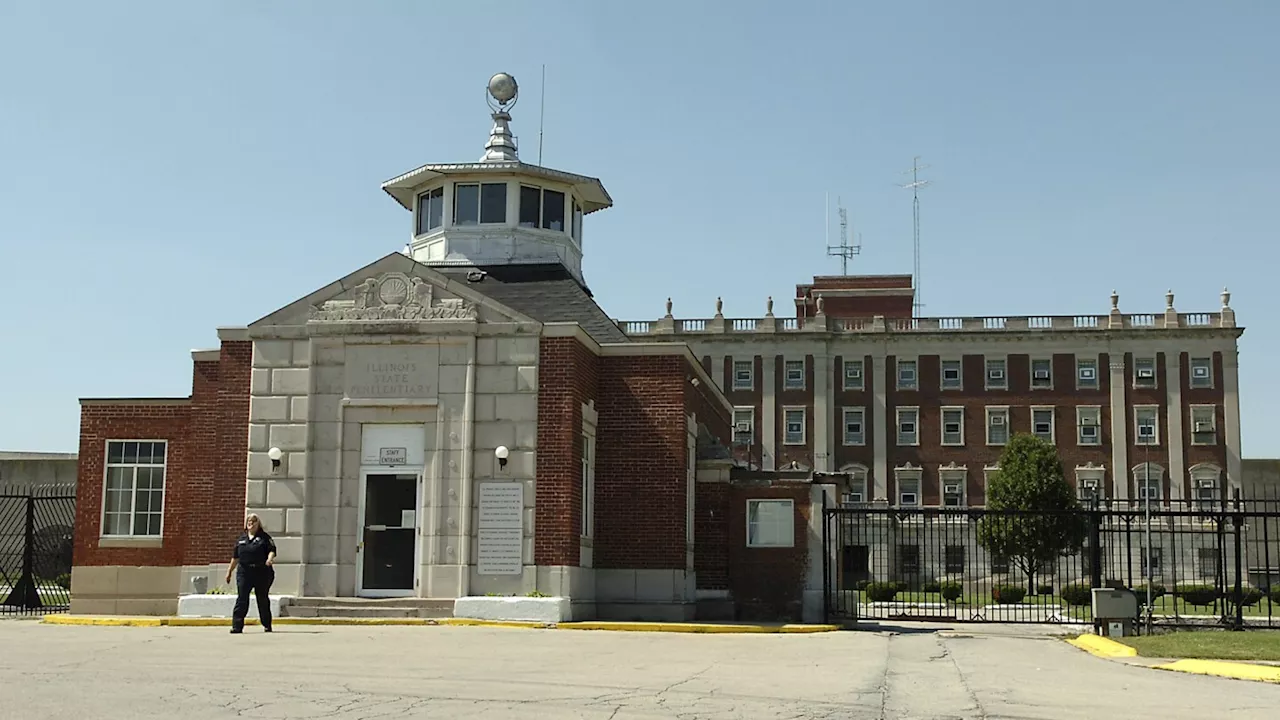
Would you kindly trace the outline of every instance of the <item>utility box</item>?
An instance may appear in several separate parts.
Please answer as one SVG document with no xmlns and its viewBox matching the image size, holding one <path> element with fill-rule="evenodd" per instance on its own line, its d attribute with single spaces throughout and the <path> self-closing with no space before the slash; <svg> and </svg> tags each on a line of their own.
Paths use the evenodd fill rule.
<svg viewBox="0 0 1280 720">
<path fill-rule="evenodd" d="M 1129 636 L 1133 634 L 1135 622 L 1138 616 L 1138 598 L 1130 589 L 1092 588 L 1092 610 L 1095 623 L 1104 636 Z"/>
</svg>

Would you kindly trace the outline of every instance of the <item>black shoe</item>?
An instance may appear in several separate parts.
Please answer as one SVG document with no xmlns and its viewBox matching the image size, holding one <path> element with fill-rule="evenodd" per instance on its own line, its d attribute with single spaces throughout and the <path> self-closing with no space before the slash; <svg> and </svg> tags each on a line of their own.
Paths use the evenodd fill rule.
<svg viewBox="0 0 1280 720">
<path fill-rule="evenodd" d="M 243 632 L 241 628 L 237 628 L 233 627 L 230 631 L 231 634 L 240 634 Z"/>
<path fill-rule="evenodd" d="M 264 632 L 269 633 L 273 632 L 272 631 L 272 627 L 268 626 L 264 626 Z"/>
</svg>

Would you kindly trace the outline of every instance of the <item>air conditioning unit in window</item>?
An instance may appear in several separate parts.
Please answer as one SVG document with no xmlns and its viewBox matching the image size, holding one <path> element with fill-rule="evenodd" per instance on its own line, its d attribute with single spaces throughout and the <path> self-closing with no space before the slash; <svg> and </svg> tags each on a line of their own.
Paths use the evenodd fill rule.
<svg viewBox="0 0 1280 720">
<path fill-rule="evenodd" d="M 1194 432 L 1199 433 L 1210 433 L 1214 432 L 1213 423 L 1207 422 L 1196 422 L 1194 428 Z"/>
<path fill-rule="evenodd" d="M 1081 427 L 1081 436 L 1087 438 L 1095 438 L 1098 434 L 1098 430 L 1097 426 L 1087 424 Z"/>
<path fill-rule="evenodd" d="M 1005 415 L 993 415 L 990 419 L 990 424 L 993 426 L 1001 426 L 1005 425 L 1006 419 Z"/>
<path fill-rule="evenodd" d="M 1095 369 L 1090 367 L 1084 368 L 1079 368 L 1079 375 L 1080 379 L 1085 380 L 1092 381 L 1095 377 Z"/>
<path fill-rule="evenodd" d="M 946 484 L 944 487 L 944 493 L 951 495 L 957 495 L 961 493 L 961 486 L 958 484 Z"/>
<path fill-rule="evenodd" d="M 862 369 L 855 367 L 846 368 L 846 377 L 853 379 L 861 379 L 862 375 Z"/>
<path fill-rule="evenodd" d="M 735 424 L 735 428 L 736 432 L 743 433 L 747 433 L 751 432 L 752 428 L 750 422 L 740 422 Z"/>
<path fill-rule="evenodd" d="M 1209 368 L 1204 366 L 1198 366 L 1192 368 L 1192 377 L 1199 378 L 1203 379 L 1209 377 Z"/>
<path fill-rule="evenodd" d="M 1096 419 L 1092 417 L 1085 417 L 1081 419 L 1081 425 L 1087 427 L 1096 427 L 1098 423 Z"/>
<path fill-rule="evenodd" d="M 1150 379 L 1154 378 L 1155 374 L 1153 369 L 1147 368 L 1139 368 L 1137 371 L 1137 377 L 1140 379 Z"/>
<path fill-rule="evenodd" d="M 905 492 L 900 494 L 900 504 L 910 506 L 915 506 L 918 502 L 918 497 L 916 493 Z"/>
<path fill-rule="evenodd" d="M 1151 438 L 1155 436 L 1155 430 L 1154 426 L 1148 425 L 1140 425 L 1138 428 L 1138 436 L 1144 438 Z"/>
<path fill-rule="evenodd" d="M 1005 376 L 1005 371 L 1002 369 L 991 369 L 988 373 L 989 378 L 993 380 L 1003 380 Z"/>
<path fill-rule="evenodd" d="M 1034 378 L 1038 380 L 1048 380 L 1050 377 L 1050 371 L 1041 369 L 1034 372 Z"/>
<path fill-rule="evenodd" d="M 1096 489 L 1098 486 L 1098 480 L 1095 478 L 1081 478 L 1080 481 L 1080 487 L 1088 489 Z"/>
<path fill-rule="evenodd" d="M 1202 479 L 1198 481 L 1198 487 L 1202 489 L 1214 489 L 1216 486 L 1215 481 L 1211 479 Z"/>
</svg>

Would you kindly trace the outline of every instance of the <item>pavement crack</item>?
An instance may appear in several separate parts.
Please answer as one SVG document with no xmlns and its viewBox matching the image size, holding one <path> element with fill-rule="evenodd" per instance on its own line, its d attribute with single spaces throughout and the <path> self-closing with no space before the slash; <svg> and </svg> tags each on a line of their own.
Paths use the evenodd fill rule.
<svg viewBox="0 0 1280 720">
<path fill-rule="evenodd" d="M 950 659 L 962 688 L 972 704 L 973 708 L 977 710 L 977 715 L 971 716 L 979 719 L 983 719 L 989 717 L 986 711 L 983 707 L 976 693 L 972 688 L 958 662 L 945 643 L 943 638 L 936 638 L 939 647 L 942 651 L 942 656 L 938 659 L 945 658 Z"/>
</svg>

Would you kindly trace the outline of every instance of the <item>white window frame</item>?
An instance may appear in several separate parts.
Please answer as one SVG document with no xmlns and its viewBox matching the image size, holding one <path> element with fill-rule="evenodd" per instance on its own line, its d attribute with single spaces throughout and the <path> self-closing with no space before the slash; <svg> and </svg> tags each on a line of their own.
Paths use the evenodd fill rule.
<svg viewBox="0 0 1280 720">
<path fill-rule="evenodd" d="M 802 390 L 806 389 L 806 361 L 802 359 L 800 360 L 783 360 L 783 390 Z M 793 383 L 793 370 L 798 365 L 798 372 Z"/>
<path fill-rule="evenodd" d="M 957 466 L 953 464 L 939 467 L 939 481 L 940 501 L 942 507 L 957 507 L 962 508 L 967 506 L 967 466 Z M 952 485 L 958 485 L 959 495 L 958 504 L 952 505 L 947 502 L 949 494 L 946 489 Z"/>
<path fill-rule="evenodd" d="M 581 510 L 582 514 L 580 528 L 581 538 L 592 538 L 594 530 L 595 472 L 596 444 L 595 425 L 588 425 L 584 420 L 583 439 L 583 451 L 581 465 L 581 490 L 582 496 Z"/>
<path fill-rule="evenodd" d="M 844 390 L 863 390 L 865 387 L 865 361 L 862 359 L 853 360 L 849 359 L 842 360 L 843 370 L 843 386 Z M 851 370 L 856 376 L 851 377 Z"/>
<path fill-rule="evenodd" d="M 795 524 L 794 503 L 793 499 L 775 498 L 756 498 L 747 500 L 746 525 L 746 543 L 748 548 L 791 548 L 795 546 Z M 767 524 L 774 525 L 775 534 L 761 538 L 757 530 Z M 760 508 L 773 507 L 778 514 L 771 517 L 760 517 Z"/>
<path fill-rule="evenodd" d="M 1076 386 L 1077 390 L 1095 390 L 1100 388 L 1099 367 L 1099 362 L 1097 357 L 1084 358 L 1076 357 Z M 1092 375 L 1087 379 L 1086 374 Z"/>
<path fill-rule="evenodd" d="M 417 210 L 415 214 L 415 237 L 422 237 L 433 233 L 445 227 L 446 212 L 446 204 L 449 198 L 445 186 L 439 186 L 417 193 Z M 424 222 L 429 222 L 429 203 L 431 196 L 439 192 L 441 207 L 440 223 L 423 229 Z"/>
<path fill-rule="evenodd" d="M 944 406 L 940 408 L 941 419 L 940 426 L 940 444 L 943 446 L 956 447 L 962 447 L 965 443 L 965 408 L 962 406 Z M 958 414 L 958 438 L 948 442 L 947 435 L 948 413 Z"/>
<path fill-rule="evenodd" d="M 783 444 L 790 446 L 803 446 L 807 444 L 807 408 L 802 406 L 784 406 L 782 418 L 783 420 Z M 799 413 L 800 417 L 800 435 L 799 440 L 794 440 L 790 435 L 789 422 L 788 415 L 792 413 Z"/>
<path fill-rule="evenodd" d="M 1213 357 L 1211 355 L 1206 357 L 1192 357 L 1189 361 L 1189 368 L 1188 387 L 1195 389 L 1214 389 Z M 1204 375 L 1198 378 L 1196 374 L 1197 368 L 1202 368 L 1204 371 Z"/>
<path fill-rule="evenodd" d="M 506 182 L 492 182 L 480 180 L 454 182 L 452 186 L 451 201 L 452 220 L 451 224 L 456 227 L 478 227 L 482 226 L 497 227 L 509 224 L 510 219 L 511 184 Z M 485 207 L 483 199 L 483 189 L 485 185 L 504 186 L 503 220 L 499 222 L 483 222 L 483 208 Z M 461 225 L 458 221 L 459 188 L 475 186 L 477 190 L 476 213 L 476 224 Z"/>
<path fill-rule="evenodd" d="M 1134 434 L 1134 445 L 1141 445 L 1160 446 L 1160 440 L 1159 405 L 1135 405 L 1133 408 Z M 1150 412 L 1152 422 L 1150 424 L 1153 429 L 1153 434 L 1150 441 L 1143 441 L 1143 435 L 1140 434 L 1143 423 L 1140 422 L 1140 414 L 1144 412 Z"/>
<path fill-rule="evenodd" d="M 1010 412 L 1008 406 L 986 406 L 985 411 L 986 422 L 985 423 L 985 435 L 986 445 L 996 447 L 1003 447 L 1007 444 L 1011 436 L 1009 429 Z M 992 417 L 1003 417 L 1003 421 L 999 424 L 1004 427 L 1005 438 L 1003 442 L 996 443 L 992 441 L 991 430 L 993 426 Z"/>
<path fill-rule="evenodd" d="M 755 443 L 755 406 L 734 406 L 734 414 L 733 443 L 735 446 L 750 445 Z M 749 429 L 741 432 L 747 433 L 748 438 L 746 443 L 739 443 L 738 436 L 740 431 L 737 426 L 739 422 L 738 417 L 739 413 L 745 413 L 749 416 L 745 422 L 749 425 Z"/>
<path fill-rule="evenodd" d="M 754 359 L 744 360 L 733 359 L 731 368 L 732 375 L 732 390 L 754 390 Z M 742 380 L 739 374 L 739 366 L 746 366 L 746 379 Z"/>
<path fill-rule="evenodd" d="M 572 193 L 565 190 L 520 182 L 518 186 L 516 202 L 517 212 L 515 220 L 516 226 L 528 230 L 532 229 L 548 232 L 559 232 L 567 234 L 574 240 L 578 240 L 573 231 L 574 220 L 572 207 L 576 204 Z M 548 192 L 557 193 L 563 195 L 564 205 L 562 209 L 563 224 L 561 229 L 557 230 L 550 227 L 544 227 L 546 203 L 546 196 Z M 522 224 L 520 219 L 523 209 L 523 192 L 525 188 L 538 191 L 538 219 L 536 224 L 532 226 Z"/>
<path fill-rule="evenodd" d="M 1159 387 L 1157 372 L 1158 363 L 1155 355 L 1147 356 L 1135 356 L 1134 359 L 1132 383 L 1134 388 L 1139 389 L 1155 389 Z M 1150 378 L 1140 377 L 1140 375 L 1143 370 L 1150 370 Z M 1149 364 L 1149 368 L 1143 367 Z"/>
<path fill-rule="evenodd" d="M 963 359 L 941 359 L 940 366 L 939 386 L 942 391 L 963 391 Z M 954 369 L 956 373 L 956 379 L 950 382 L 947 378 L 947 373 L 948 369 Z M 949 364 L 953 368 L 948 368 Z"/>
<path fill-rule="evenodd" d="M 919 389 L 919 366 L 918 359 L 914 358 L 896 358 L 896 389 L 901 390 L 915 391 Z M 904 380 L 904 370 L 910 368 L 910 380 Z"/>
<path fill-rule="evenodd" d="M 1213 446 L 1218 444 L 1217 437 L 1216 405 L 1192 404 L 1189 408 L 1189 426 L 1191 430 L 1191 444 L 1201 446 Z M 1208 430 L 1202 432 L 1211 433 L 1207 442 L 1197 429 L 1206 422 L 1203 418 L 1207 415 Z M 1197 414 L 1201 415 L 1201 419 L 1197 421 Z"/>
<path fill-rule="evenodd" d="M 843 407 L 842 412 L 842 445 L 847 446 L 866 446 L 866 416 L 865 407 L 857 406 L 855 407 Z M 855 435 L 851 435 L 849 429 L 851 418 L 855 418 L 860 431 Z"/>
<path fill-rule="evenodd" d="M 848 475 L 849 490 L 843 493 L 841 500 L 842 505 L 848 506 L 868 503 L 868 488 L 869 470 L 864 466 L 855 464 L 844 468 L 840 471 Z"/>
<path fill-rule="evenodd" d="M 987 390 L 1007 390 L 1009 386 L 1008 375 L 1008 365 L 1007 356 L 997 357 L 984 356 L 984 388 Z M 999 372 L 999 378 L 993 378 L 993 372 Z M 997 366 L 993 368 L 993 363 Z"/>
<path fill-rule="evenodd" d="M 1029 386 L 1031 390 L 1053 390 L 1054 386 L 1053 357 L 1032 357 L 1029 363 Z M 1038 379 L 1036 375 L 1038 363 L 1047 365 L 1047 379 Z"/>
<path fill-rule="evenodd" d="M 1220 467 L 1212 463 L 1201 463 L 1189 468 L 1188 475 L 1191 482 L 1191 498 L 1199 507 L 1207 509 L 1222 501 L 1220 487 L 1222 471 Z M 1212 490 L 1212 498 L 1200 497 L 1203 490 Z"/>
<path fill-rule="evenodd" d="M 1046 440 L 1052 444 L 1056 444 L 1056 410 L 1054 406 L 1031 406 L 1031 434 Z M 1049 428 L 1047 437 L 1042 436 L 1037 430 L 1036 413 L 1043 413 L 1047 412 L 1049 416 Z"/>
<path fill-rule="evenodd" d="M 918 406 L 904 406 L 895 408 L 895 435 L 896 445 L 900 447 L 919 446 L 920 442 L 920 412 Z M 903 442 L 904 434 L 902 430 L 903 418 L 904 413 L 910 413 L 913 417 L 912 423 L 913 429 L 910 442 Z"/>
<path fill-rule="evenodd" d="M 922 505 L 923 468 L 908 466 L 894 469 L 898 504 L 907 507 L 918 507 Z M 913 501 L 909 502 L 905 498 L 909 495 L 913 496 Z"/>
<path fill-rule="evenodd" d="M 1154 488 L 1155 493 L 1151 500 L 1158 501 L 1163 500 L 1163 488 L 1164 468 L 1154 463 L 1142 463 L 1135 467 L 1132 472 L 1135 490 L 1134 499 L 1140 502 L 1145 502 L 1144 489 Z M 1148 466 L 1152 469 L 1148 478 L 1146 469 Z"/>
<path fill-rule="evenodd" d="M 160 539 L 164 537 L 164 517 L 167 498 L 168 472 L 167 468 L 169 440 L 153 438 L 149 439 L 108 439 L 103 445 L 103 489 L 100 513 L 100 538 L 137 538 Z M 111 462 L 111 451 L 114 444 L 124 445 L 129 443 L 161 444 L 163 448 L 163 459 L 161 463 L 147 462 Z M 138 471 L 144 468 L 151 470 L 159 468 L 161 472 L 160 503 L 159 509 L 150 509 L 145 513 L 137 513 L 138 499 Z M 118 511 L 108 513 L 108 498 L 112 469 L 127 469 L 129 485 L 128 492 L 129 508 L 126 514 Z M 136 533 L 136 525 L 139 515 L 158 515 L 160 520 L 157 532 Z M 108 515 L 115 516 L 125 515 L 128 519 L 128 533 L 116 533 L 108 532 Z M 124 454 L 123 446 L 120 453 Z"/>
<path fill-rule="evenodd" d="M 1078 446 L 1094 447 L 1102 445 L 1101 414 L 1101 406 L 1076 406 L 1076 433 Z M 1084 430 L 1086 426 L 1094 429 L 1091 441 L 1087 439 Z M 1086 425 L 1086 420 L 1092 421 Z"/>
<path fill-rule="evenodd" d="M 1105 477 L 1105 468 L 1101 466 L 1094 466 L 1091 464 L 1075 467 L 1076 481 L 1076 492 L 1079 500 L 1086 501 L 1090 498 L 1088 491 L 1091 487 L 1096 493 L 1095 497 L 1100 500 L 1105 497 L 1106 482 Z"/>
</svg>

